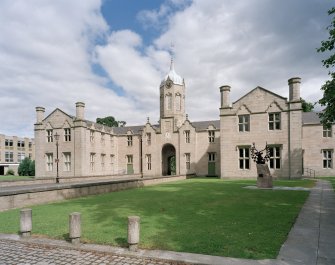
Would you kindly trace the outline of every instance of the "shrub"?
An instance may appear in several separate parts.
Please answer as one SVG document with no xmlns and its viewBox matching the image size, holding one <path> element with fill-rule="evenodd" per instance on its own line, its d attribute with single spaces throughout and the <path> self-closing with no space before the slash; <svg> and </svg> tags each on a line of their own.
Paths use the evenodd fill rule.
<svg viewBox="0 0 335 265">
<path fill-rule="evenodd" d="M 30 159 L 31 158 L 26 157 L 21 161 L 19 166 L 18 169 L 18 174 L 21 176 L 34 176 L 35 174 L 35 162 Z"/>
<path fill-rule="evenodd" d="M 13 169 L 8 169 L 6 173 L 6 175 L 13 175 L 11 176 L 15 175 L 15 173 Z"/>
</svg>

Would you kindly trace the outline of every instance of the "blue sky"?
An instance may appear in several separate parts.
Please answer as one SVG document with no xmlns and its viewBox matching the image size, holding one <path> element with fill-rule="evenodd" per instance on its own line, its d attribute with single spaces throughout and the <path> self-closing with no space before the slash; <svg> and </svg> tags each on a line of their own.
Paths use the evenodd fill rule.
<svg viewBox="0 0 335 265">
<path fill-rule="evenodd" d="M 85 117 L 93 122 L 96 118 L 112 115 L 119 120 L 125 120 L 128 125 L 144 124 L 147 116 L 155 124 L 159 118 L 159 84 L 169 69 L 170 57 L 170 44 L 174 44 L 175 69 L 186 81 L 186 111 L 192 121 L 219 119 L 219 86 L 230 85 L 232 102 L 257 86 L 261 86 L 282 96 L 288 97 L 287 79 L 296 76 L 302 77 L 301 96 L 309 101 L 317 101 L 322 95 L 320 87 L 327 78 L 327 69 L 322 68 L 323 55 L 316 52 L 322 40 L 328 37 L 326 27 L 330 22 L 327 12 L 331 7 L 331 0 L 286 0 L 280 1 L 258 0 L 239 1 L 231 0 L 85 0 L 2 0 L 0 4 L 0 118 L 2 122 L 0 133 L 12 135 L 33 137 L 33 125 L 35 121 L 35 106 L 45 106 L 47 115 L 57 107 L 72 115 L 75 113 L 75 102 L 82 101 L 86 103 Z"/>
</svg>

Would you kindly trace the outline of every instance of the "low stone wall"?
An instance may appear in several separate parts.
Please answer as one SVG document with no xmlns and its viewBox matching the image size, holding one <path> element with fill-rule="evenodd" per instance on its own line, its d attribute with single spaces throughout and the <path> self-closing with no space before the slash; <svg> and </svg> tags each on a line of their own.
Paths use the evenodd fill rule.
<svg viewBox="0 0 335 265">
<path fill-rule="evenodd" d="M 70 183 L 50 184 L 22 187 L 15 189 L 15 187 L 9 187 L 6 189 L 0 191 L 0 211 L 16 208 L 20 208 L 32 205 L 40 204 L 87 196 L 90 195 L 95 195 L 105 193 L 140 187 L 159 184 L 162 183 L 186 179 L 186 176 L 176 176 L 172 177 L 139 178 L 136 179 L 120 180 L 105 181 L 81 183 Z"/>
</svg>

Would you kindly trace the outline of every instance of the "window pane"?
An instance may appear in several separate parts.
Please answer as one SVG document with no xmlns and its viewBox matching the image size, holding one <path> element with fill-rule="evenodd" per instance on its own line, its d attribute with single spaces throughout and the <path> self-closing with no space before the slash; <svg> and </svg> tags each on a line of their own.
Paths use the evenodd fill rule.
<svg viewBox="0 0 335 265">
<path fill-rule="evenodd" d="M 249 159 L 246 159 L 245 162 L 245 169 L 249 169 Z"/>
<path fill-rule="evenodd" d="M 280 169 L 280 159 L 276 159 L 276 168 L 279 169 Z"/>
<path fill-rule="evenodd" d="M 239 160 L 239 168 L 242 169 L 243 169 L 243 160 L 241 160 L 243 159 Z"/>
<path fill-rule="evenodd" d="M 240 148 L 239 151 L 239 157 L 242 158 L 244 157 L 243 153 L 244 153 L 242 148 Z"/>
<path fill-rule="evenodd" d="M 274 126 L 272 122 L 270 123 L 269 124 L 269 130 L 273 130 L 274 128 Z"/>
<path fill-rule="evenodd" d="M 243 124 L 239 124 L 239 131 L 242 132 L 243 130 Z"/>
</svg>

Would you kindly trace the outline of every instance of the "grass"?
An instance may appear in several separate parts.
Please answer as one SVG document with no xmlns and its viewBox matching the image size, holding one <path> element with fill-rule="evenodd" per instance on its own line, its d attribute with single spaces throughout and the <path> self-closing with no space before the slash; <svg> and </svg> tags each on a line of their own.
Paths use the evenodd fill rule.
<svg viewBox="0 0 335 265">
<path fill-rule="evenodd" d="M 33 176 L 24 176 L 8 175 L 0 175 L 0 182 L 3 181 L 11 181 L 26 180 L 31 180 L 35 177 Z"/>
<path fill-rule="evenodd" d="M 82 241 L 122 246 L 127 246 L 127 216 L 136 215 L 141 216 L 141 225 L 140 248 L 151 249 L 159 249 L 243 258 L 259 259 L 276 257 L 309 193 L 305 191 L 253 190 L 242 188 L 248 185 L 255 185 L 255 181 L 245 180 L 193 179 L 182 181 L 88 197 L 32 207 L 33 211 L 33 235 L 45 235 L 53 238 L 64 239 L 68 237 L 68 215 L 72 212 L 82 212 Z M 17 233 L 19 226 L 19 210 L 12 210 L 0 213 L 0 233 Z M 313 185 L 314 181 L 276 181 L 275 185 L 291 186 L 308 186 Z"/>
</svg>

